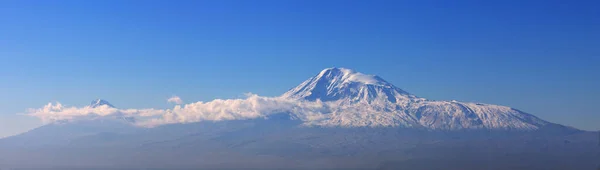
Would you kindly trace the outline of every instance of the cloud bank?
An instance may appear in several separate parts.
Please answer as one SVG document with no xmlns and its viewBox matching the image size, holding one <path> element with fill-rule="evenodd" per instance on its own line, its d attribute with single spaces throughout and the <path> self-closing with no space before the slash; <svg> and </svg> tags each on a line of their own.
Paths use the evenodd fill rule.
<svg viewBox="0 0 600 170">
<path fill-rule="evenodd" d="M 26 114 L 32 116 L 40 118 L 45 123 L 65 120 L 92 119 L 102 117 L 132 117 L 136 116 L 143 117 L 149 117 L 153 116 L 162 115 L 165 113 L 165 110 L 155 109 L 119 109 L 104 105 L 96 107 L 87 106 L 83 107 L 68 107 L 58 102 L 54 103 L 49 103 L 41 108 L 35 109 L 28 109 Z"/>
<path fill-rule="evenodd" d="M 323 103 L 319 101 L 314 102 L 293 100 L 279 97 L 263 97 L 253 94 L 247 94 L 247 98 L 243 99 L 218 99 L 207 102 L 198 102 L 181 105 L 177 105 L 169 109 L 122 109 L 103 106 L 93 108 L 89 106 L 81 107 L 69 107 L 65 106 L 60 103 L 50 103 L 38 109 L 29 109 L 26 114 L 39 118 L 45 122 L 68 121 L 83 119 L 93 119 L 103 117 L 130 117 L 137 118 L 137 125 L 142 126 L 155 126 L 164 124 L 187 123 L 206 121 L 236 120 L 262 118 L 267 118 L 269 115 L 283 113 L 290 114 L 299 119 L 307 121 L 323 119 L 326 114 L 330 112 L 327 106 Z M 167 101 L 176 103 L 181 102 L 180 98 L 175 96 Z"/>
</svg>

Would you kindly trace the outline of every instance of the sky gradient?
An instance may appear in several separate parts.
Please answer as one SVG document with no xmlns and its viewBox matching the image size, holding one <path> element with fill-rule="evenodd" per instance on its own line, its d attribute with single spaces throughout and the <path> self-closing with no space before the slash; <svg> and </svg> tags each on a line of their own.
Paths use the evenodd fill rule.
<svg viewBox="0 0 600 170">
<path fill-rule="evenodd" d="M 419 96 L 437 100 L 453 100 L 489 103 L 510 106 L 550 121 L 588 130 L 600 130 L 600 112 L 597 105 L 600 97 L 600 1 L 526 1 L 417 1 L 235 1 L 8 1 L 0 2 L 0 137 L 17 134 L 42 124 L 38 119 L 22 115 L 28 108 L 38 108 L 50 102 L 57 101 L 67 105 L 82 106 L 97 98 L 106 99 L 119 108 L 165 108 L 173 106 L 166 100 L 176 95 L 185 103 L 223 98 L 237 98 L 248 92 L 266 96 L 277 96 L 328 67 L 344 67 L 368 74 L 376 74 L 404 90 Z"/>
</svg>

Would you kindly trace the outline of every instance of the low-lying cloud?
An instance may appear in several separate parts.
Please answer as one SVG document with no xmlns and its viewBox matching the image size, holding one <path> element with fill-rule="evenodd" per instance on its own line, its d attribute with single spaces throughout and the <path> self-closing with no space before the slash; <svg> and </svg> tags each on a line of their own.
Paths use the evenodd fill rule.
<svg viewBox="0 0 600 170">
<path fill-rule="evenodd" d="M 116 117 L 134 117 L 132 116 L 148 117 L 162 115 L 166 113 L 165 110 L 157 109 L 119 109 L 104 105 L 96 107 L 87 106 L 83 107 L 68 107 L 58 102 L 54 103 L 49 103 L 41 108 L 35 109 L 27 109 L 27 115 L 28 115 L 40 118 L 45 123 L 63 120 L 90 119 L 101 117 L 113 116 Z"/>
<path fill-rule="evenodd" d="M 153 126 L 165 124 L 198 122 L 205 121 L 238 120 L 245 119 L 266 118 L 271 114 L 285 113 L 293 115 L 299 119 L 307 121 L 323 119 L 326 114 L 330 112 L 327 106 L 323 103 L 319 101 L 312 102 L 295 100 L 278 97 L 263 97 L 253 94 L 247 94 L 247 98 L 243 99 L 218 99 L 207 102 L 198 102 L 181 105 L 177 105 L 169 109 L 124 109 L 114 108 L 106 106 L 94 107 L 87 106 L 83 107 L 67 107 L 60 103 L 50 103 L 38 109 L 29 109 L 26 114 L 37 117 L 46 122 L 51 122 L 65 120 L 92 119 L 102 117 L 131 117 L 138 118 L 137 124 L 141 126 Z M 182 102 L 180 98 L 175 96 L 167 101 L 175 103 Z"/>
</svg>

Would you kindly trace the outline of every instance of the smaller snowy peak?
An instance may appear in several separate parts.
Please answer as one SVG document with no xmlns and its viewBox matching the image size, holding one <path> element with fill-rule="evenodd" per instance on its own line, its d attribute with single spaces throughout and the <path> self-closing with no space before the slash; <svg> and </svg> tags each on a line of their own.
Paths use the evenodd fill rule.
<svg viewBox="0 0 600 170">
<path fill-rule="evenodd" d="M 94 108 L 106 105 L 107 106 L 113 108 L 115 107 L 107 101 L 102 99 L 95 99 L 97 100 L 93 100 L 90 105 L 90 107 Z"/>
</svg>

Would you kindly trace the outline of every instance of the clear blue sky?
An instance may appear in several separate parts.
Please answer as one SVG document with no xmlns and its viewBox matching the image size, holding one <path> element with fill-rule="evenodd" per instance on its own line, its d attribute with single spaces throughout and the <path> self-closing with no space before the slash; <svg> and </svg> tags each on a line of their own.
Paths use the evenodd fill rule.
<svg viewBox="0 0 600 170">
<path fill-rule="evenodd" d="M 166 98 L 178 94 L 185 102 L 206 101 L 218 98 L 237 98 L 247 91 L 268 97 L 278 95 L 327 67 L 345 67 L 369 74 L 376 74 L 399 87 L 416 95 L 432 99 L 471 101 L 507 105 L 533 114 L 550 121 L 590 130 L 600 130 L 600 1 L 478 1 L 393 1 L 303 0 L 243 1 L 239 0 L 211 1 L 24 1 L 0 1 L 0 137 L 21 132 L 41 124 L 36 119 L 16 114 L 24 112 L 28 108 L 38 108 L 53 100 L 69 105 L 82 106 L 97 98 L 104 98 L 121 108 L 167 108 Z"/>
</svg>

